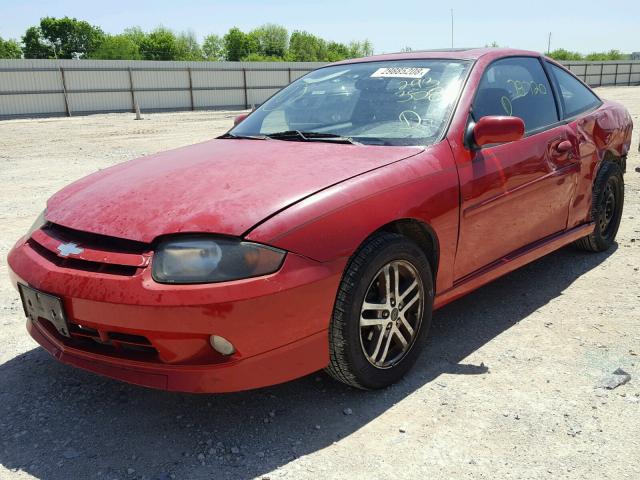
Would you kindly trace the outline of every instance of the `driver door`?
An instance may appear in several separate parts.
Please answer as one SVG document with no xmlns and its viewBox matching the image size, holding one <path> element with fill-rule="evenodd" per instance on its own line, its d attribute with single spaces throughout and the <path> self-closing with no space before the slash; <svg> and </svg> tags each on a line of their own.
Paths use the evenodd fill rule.
<svg viewBox="0 0 640 480">
<path fill-rule="evenodd" d="M 480 83 L 472 107 L 472 121 L 487 115 L 507 115 L 521 117 L 525 123 L 525 137 L 519 141 L 498 145 L 489 145 L 476 151 L 458 164 L 461 193 L 460 231 L 454 271 L 455 281 L 459 281 L 537 241 L 566 229 L 569 207 L 575 188 L 578 172 L 577 139 L 570 128 L 559 123 L 558 111 L 550 84 L 539 60 L 534 57 L 514 57 L 497 60 L 488 66 Z"/>
</svg>

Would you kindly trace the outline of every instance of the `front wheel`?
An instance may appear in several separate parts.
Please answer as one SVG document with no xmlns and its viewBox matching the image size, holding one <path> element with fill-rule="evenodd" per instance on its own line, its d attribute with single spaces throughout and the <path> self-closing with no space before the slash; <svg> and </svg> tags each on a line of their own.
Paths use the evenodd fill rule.
<svg viewBox="0 0 640 480">
<path fill-rule="evenodd" d="M 330 364 L 326 371 L 335 379 L 360 389 L 375 389 L 385 387 L 399 380 L 412 366 L 425 344 L 431 320 L 433 297 L 433 278 L 428 260 L 418 246 L 405 237 L 394 233 L 380 233 L 368 240 L 351 260 L 344 274 L 338 293 L 329 331 L 330 351 Z"/>
<path fill-rule="evenodd" d="M 608 250 L 613 244 L 620 224 L 624 201 L 624 183 L 622 171 L 618 164 L 606 160 L 601 167 L 594 182 L 592 202 L 591 216 L 595 226 L 593 233 L 576 241 L 574 245 L 583 250 L 597 252 Z"/>
</svg>

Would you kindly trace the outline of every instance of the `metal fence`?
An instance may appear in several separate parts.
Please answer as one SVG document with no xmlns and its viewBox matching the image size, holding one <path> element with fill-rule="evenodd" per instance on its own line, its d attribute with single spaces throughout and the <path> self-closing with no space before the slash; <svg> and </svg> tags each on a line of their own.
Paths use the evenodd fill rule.
<svg viewBox="0 0 640 480">
<path fill-rule="evenodd" d="M 134 111 L 136 103 L 144 111 L 181 110 L 248 107 L 258 104 L 294 80 L 323 64 L 311 62 L 286 63 L 228 62 L 171 62 L 137 61 L 51 60 L 0 60 L 0 117 L 69 115 L 90 113 Z"/>
<path fill-rule="evenodd" d="M 0 60 L 0 118 L 84 114 L 89 113 L 134 111 L 136 103 L 144 111 L 213 109 L 218 108 L 247 108 L 264 100 L 292 81 L 323 64 L 311 62 L 183 62 L 68 60 Z M 640 61 L 619 61 L 615 62 L 564 62 L 567 67 L 592 86 L 617 85 L 640 85 Z"/>
<path fill-rule="evenodd" d="M 593 87 L 602 86 L 625 86 L 640 85 L 640 61 L 595 61 L 591 62 L 577 61 L 561 62 L 568 68 L 578 77 Z"/>
</svg>

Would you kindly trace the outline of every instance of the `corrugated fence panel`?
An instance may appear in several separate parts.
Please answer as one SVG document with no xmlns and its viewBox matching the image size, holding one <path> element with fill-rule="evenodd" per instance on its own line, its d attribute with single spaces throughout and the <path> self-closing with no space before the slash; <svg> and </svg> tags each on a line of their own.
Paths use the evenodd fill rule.
<svg viewBox="0 0 640 480">
<path fill-rule="evenodd" d="M 39 94 L 35 95 L 0 95 L 0 117 L 40 115 L 44 113 L 48 115 L 58 115 L 66 113 L 64 98 L 63 94 Z"/>
<path fill-rule="evenodd" d="M 272 89 L 249 89 L 247 98 L 249 106 L 254 106 L 262 103 L 275 93 L 281 89 L 277 88 L 274 88 Z"/>
<path fill-rule="evenodd" d="M 0 60 L 0 117 L 67 114 L 67 101 L 70 114 L 117 111 L 132 111 L 136 102 L 143 111 L 178 109 L 196 109 L 230 107 L 243 107 L 261 103 L 275 92 L 300 76 L 324 64 L 309 62 L 189 62 L 70 60 Z"/>
<path fill-rule="evenodd" d="M 143 111 L 164 110 L 247 107 L 260 104 L 283 87 L 314 69 L 321 67 L 323 63 L 305 62 L 192 62 L 70 60 L 0 60 L 0 118 L 23 116 L 41 116 L 67 114 L 67 102 L 69 114 L 117 111 L 132 111 L 136 102 Z M 608 85 L 640 85 L 640 61 L 615 61 L 611 62 L 564 62 L 577 76 L 593 86 Z"/>
<path fill-rule="evenodd" d="M 82 113 L 120 111 L 133 111 L 131 96 L 130 92 L 95 92 L 93 93 L 69 93 L 69 104 L 71 112 Z"/>
<path fill-rule="evenodd" d="M 218 88 L 234 86 L 238 88 L 243 88 L 243 71 L 222 71 L 206 70 L 192 69 L 192 80 L 194 88 Z"/>
<path fill-rule="evenodd" d="M 236 90 L 197 90 L 193 92 L 195 108 L 203 109 L 212 108 L 235 107 L 239 106 L 244 107 L 245 102 L 244 91 L 240 89 Z"/>
<path fill-rule="evenodd" d="M 189 89 L 189 79 L 187 70 L 137 70 L 133 72 L 134 86 L 136 90 L 154 89 L 158 90 L 167 89 Z"/>
<path fill-rule="evenodd" d="M 592 86 L 636 85 L 640 84 L 640 61 L 601 61 L 587 62 L 571 61 L 569 62 L 563 62 L 574 74 L 587 83 Z"/>
<path fill-rule="evenodd" d="M 640 84 L 640 62 L 633 65 L 632 64 L 632 68 L 630 76 L 630 83 L 633 84 Z"/>
<path fill-rule="evenodd" d="M 155 110 L 190 109 L 190 95 L 189 91 L 144 91 L 140 92 L 136 92 L 136 100 L 143 111 Z"/>
<path fill-rule="evenodd" d="M 288 71 L 253 71 L 247 70 L 247 85 L 249 88 L 254 87 L 269 87 L 280 88 L 290 83 Z"/>
<path fill-rule="evenodd" d="M 291 74 L 291 80 L 293 81 L 298 79 L 307 74 L 309 72 L 301 71 L 292 71 Z"/>
<path fill-rule="evenodd" d="M 56 70 L 52 71 L 8 71 L 0 71 L 0 92 L 28 91 L 62 91 L 62 82 L 60 72 Z"/>
<path fill-rule="evenodd" d="M 101 90 L 129 90 L 130 87 L 128 71 L 116 71 L 110 70 L 106 71 L 88 70 L 72 70 L 66 69 L 64 73 L 65 75 L 66 87 L 68 91 Z"/>
</svg>

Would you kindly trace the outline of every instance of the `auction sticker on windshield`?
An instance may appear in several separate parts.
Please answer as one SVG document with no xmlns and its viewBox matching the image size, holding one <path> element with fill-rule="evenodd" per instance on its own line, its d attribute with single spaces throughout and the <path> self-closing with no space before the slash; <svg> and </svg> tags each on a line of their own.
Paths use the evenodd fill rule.
<svg viewBox="0 0 640 480">
<path fill-rule="evenodd" d="M 415 78 L 413 79 L 421 78 L 427 73 L 429 72 L 430 68 L 408 67 L 383 67 L 375 71 L 371 76 L 373 78 Z"/>
</svg>

